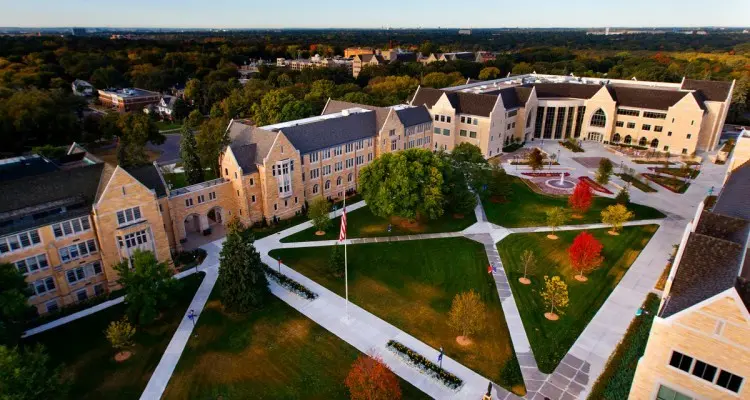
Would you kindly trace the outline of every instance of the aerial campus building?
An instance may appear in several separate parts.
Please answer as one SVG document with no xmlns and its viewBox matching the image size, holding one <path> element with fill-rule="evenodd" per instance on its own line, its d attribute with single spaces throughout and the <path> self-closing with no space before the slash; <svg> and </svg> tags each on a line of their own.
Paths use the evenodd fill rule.
<svg viewBox="0 0 750 400">
<path fill-rule="evenodd" d="M 465 85 L 441 89 L 419 88 L 409 102 L 413 106 L 424 105 L 429 109 L 434 121 L 434 148 L 449 151 L 459 143 L 468 142 L 479 146 L 486 158 L 500 154 L 503 148 L 514 141 L 563 140 L 570 138 L 599 142 L 605 144 L 636 146 L 656 152 L 686 155 L 714 150 L 717 146 L 730 104 L 734 82 L 684 80 L 680 83 L 650 82 L 533 74 L 529 74 L 488 81 L 471 82 Z"/>
<path fill-rule="evenodd" d="M 732 83 L 683 80 L 681 84 L 602 80 L 532 74 L 442 89 L 419 88 L 407 104 L 383 108 L 329 100 L 320 116 L 259 127 L 240 120 L 232 121 L 226 129 L 230 142 L 220 156 L 218 178 L 182 188 L 170 188 L 157 164 L 128 168 L 106 164 L 75 143 L 60 160 L 50 160 L 37 155 L 0 160 L 0 262 L 12 262 L 25 276 L 31 290 L 30 303 L 42 314 L 116 289 L 117 275 L 112 266 L 129 259 L 135 249 L 153 251 L 158 260 L 171 263 L 173 255 L 222 236 L 225 224 L 234 216 L 247 225 L 290 218 L 302 212 L 305 203 L 317 197 L 339 199 L 357 190 L 360 170 L 382 154 L 414 148 L 449 151 L 462 142 L 476 144 L 487 158 L 501 154 L 504 146 L 512 142 L 567 138 L 639 145 L 678 155 L 715 149 L 731 97 Z"/>
</svg>

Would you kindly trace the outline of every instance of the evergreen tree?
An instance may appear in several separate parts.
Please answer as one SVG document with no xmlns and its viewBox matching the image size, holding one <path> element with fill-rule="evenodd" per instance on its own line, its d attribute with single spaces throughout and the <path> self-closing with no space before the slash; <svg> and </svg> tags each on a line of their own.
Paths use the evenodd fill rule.
<svg viewBox="0 0 750 400">
<path fill-rule="evenodd" d="M 329 268 L 332 274 L 337 277 L 341 277 L 344 275 L 345 263 L 344 256 L 342 250 L 338 244 L 332 247 L 331 253 L 329 261 Z"/>
<path fill-rule="evenodd" d="M 231 311 L 240 312 L 245 312 L 263 305 L 270 294 L 268 283 L 259 254 L 256 250 L 251 239 L 243 236 L 238 229 L 230 229 L 220 254 L 220 261 L 218 282 L 220 289 L 220 296 L 224 307 Z"/>
<path fill-rule="evenodd" d="M 182 134 L 180 144 L 180 156 L 183 162 L 183 168 L 185 172 L 185 177 L 189 185 L 200 183 L 204 180 L 203 171 L 197 149 L 197 143 L 193 131 L 193 127 L 186 123 L 182 126 Z"/>
</svg>

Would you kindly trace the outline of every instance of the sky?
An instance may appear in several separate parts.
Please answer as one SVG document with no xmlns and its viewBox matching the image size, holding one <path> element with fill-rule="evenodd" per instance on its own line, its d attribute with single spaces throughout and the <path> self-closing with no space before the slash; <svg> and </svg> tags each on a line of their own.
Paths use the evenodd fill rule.
<svg viewBox="0 0 750 400">
<path fill-rule="evenodd" d="M 579 27 L 749 26 L 750 0 L 545 0 L 523 1 L 493 0 L 373 0 L 367 1 L 347 0 L 127 0 L 123 1 L 81 0 L 0 0 L 0 27 L 134 27 L 205 28 L 379 28 L 448 27 L 452 28 Z"/>
</svg>

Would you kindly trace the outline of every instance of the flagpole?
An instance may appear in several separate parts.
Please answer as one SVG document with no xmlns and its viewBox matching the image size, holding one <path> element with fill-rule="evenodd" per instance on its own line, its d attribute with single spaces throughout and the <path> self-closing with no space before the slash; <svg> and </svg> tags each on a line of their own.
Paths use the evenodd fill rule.
<svg viewBox="0 0 750 400">
<path fill-rule="evenodd" d="M 348 322 L 349 318 L 348 307 L 349 302 L 348 297 L 348 269 L 347 246 L 346 237 L 344 238 L 345 266 L 345 292 L 346 302 L 345 306 L 346 312 L 346 319 Z M 344 197 L 342 214 L 346 213 L 345 209 L 346 205 L 346 197 Z"/>
</svg>

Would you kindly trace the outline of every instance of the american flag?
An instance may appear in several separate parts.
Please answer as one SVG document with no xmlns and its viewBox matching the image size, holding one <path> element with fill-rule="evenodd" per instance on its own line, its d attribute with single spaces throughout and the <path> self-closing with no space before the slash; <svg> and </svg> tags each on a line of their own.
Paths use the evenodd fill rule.
<svg viewBox="0 0 750 400">
<path fill-rule="evenodd" d="M 346 240 L 346 211 L 345 206 L 342 211 L 340 232 L 339 241 L 342 242 Z"/>
</svg>

